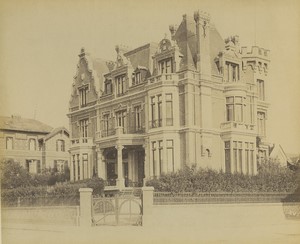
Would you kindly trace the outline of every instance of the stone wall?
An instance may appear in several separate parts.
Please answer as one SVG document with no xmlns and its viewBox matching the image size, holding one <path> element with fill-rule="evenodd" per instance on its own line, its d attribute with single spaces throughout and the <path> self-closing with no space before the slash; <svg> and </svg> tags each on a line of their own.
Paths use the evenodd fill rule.
<svg viewBox="0 0 300 244">
<path fill-rule="evenodd" d="M 50 206 L 48 207 L 25 207 L 3 208 L 1 209 L 2 213 L 1 212 L 2 218 L 2 224 L 29 224 L 56 225 L 79 226 L 79 206 Z"/>
</svg>

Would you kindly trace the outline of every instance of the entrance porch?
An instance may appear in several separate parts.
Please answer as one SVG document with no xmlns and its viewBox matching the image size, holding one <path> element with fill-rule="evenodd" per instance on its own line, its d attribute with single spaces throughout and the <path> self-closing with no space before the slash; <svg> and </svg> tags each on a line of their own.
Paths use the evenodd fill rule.
<svg viewBox="0 0 300 244">
<path fill-rule="evenodd" d="M 144 174 L 144 169 L 145 153 L 144 148 L 140 145 L 120 145 L 118 146 L 100 149 L 98 152 L 98 176 L 102 178 L 107 181 L 107 186 L 115 186 L 120 189 L 126 187 L 139 187 L 143 186 Z"/>
</svg>

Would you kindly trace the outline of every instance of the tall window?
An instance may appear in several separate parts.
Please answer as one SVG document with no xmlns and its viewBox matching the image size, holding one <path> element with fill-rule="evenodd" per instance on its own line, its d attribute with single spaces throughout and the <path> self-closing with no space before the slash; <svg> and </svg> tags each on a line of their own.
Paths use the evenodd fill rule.
<svg viewBox="0 0 300 244">
<path fill-rule="evenodd" d="M 265 127 L 265 113 L 263 112 L 258 112 L 257 115 L 257 121 L 258 131 L 258 135 L 263 136 L 267 135 L 266 134 Z"/>
<path fill-rule="evenodd" d="M 75 155 L 77 156 L 77 175 L 78 173 L 77 177 L 78 175 L 77 179 L 80 180 L 80 155 L 79 154 Z"/>
<path fill-rule="evenodd" d="M 239 74 L 239 65 L 234 63 L 228 62 L 226 62 L 227 78 L 228 81 L 231 82 L 235 82 L 239 80 L 240 79 Z"/>
<path fill-rule="evenodd" d="M 72 156 L 72 162 L 73 168 L 72 166 L 73 170 L 73 178 L 75 182 L 76 179 L 76 158 L 75 157 L 77 156 L 73 155 Z"/>
<path fill-rule="evenodd" d="M 230 141 L 225 141 L 224 145 L 225 143 L 225 172 L 227 173 L 231 173 L 231 163 L 230 148 Z"/>
<path fill-rule="evenodd" d="M 253 176 L 254 172 L 254 143 L 250 143 L 250 172 Z"/>
<path fill-rule="evenodd" d="M 233 171 L 236 172 L 237 172 L 238 156 L 237 146 L 237 142 L 235 141 L 233 141 Z"/>
<path fill-rule="evenodd" d="M 140 131 L 142 128 L 142 117 L 141 110 L 141 106 L 136 106 L 135 108 L 134 106 L 135 120 L 135 131 Z"/>
<path fill-rule="evenodd" d="M 161 127 L 162 125 L 162 96 L 160 95 L 157 96 L 158 102 L 158 127 Z"/>
<path fill-rule="evenodd" d="M 159 61 L 159 68 L 160 74 L 162 74 L 167 73 L 165 74 L 172 73 L 173 71 L 172 58 L 167 58 L 169 59 L 165 59 L 161 61 Z"/>
<path fill-rule="evenodd" d="M 173 140 L 166 140 L 167 157 L 167 164 L 168 172 L 173 172 L 175 171 L 174 160 L 174 147 Z"/>
<path fill-rule="evenodd" d="M 104 84 L 105 88 L 104 86 L 105 92 L 105 94 L 111 94 L 112 92 L 112 84 L 111 80 L 106 80 Z"/>
<path fill-rule="evenodd" d="M 136 85 L 141 83 L 142 82 L 141 73 L 140 71 L 133 73 L 132 76 L 132 85 Z"/>
<path fill-rule="evenodd" d="M 250 174 L 250 168 L 249 153 L 249 143 L 247 142 L 245 142 L 245 159 L 246 173 L 247 175 Z"/>
<path fill-rule="evenodd" d="M 36 149 L 36 140 L 32 138 L 30 139 L 29 140 L 29 150 L 31 151 L 35 151 Z"/>
<path fill-rule="evenodd" d="M 117 91 L 117 95 L 121 95 L 125 93 L 125 75 L 121 75 L 121 76 L 116 77 L 116 83 Z"/>
<path fill-rule="evenodd" d="M 82 169 L 83 175 L 83 179 L 89 178 L 88 177 L 88 153 L 87 155 L 86 153 L 82 155 L 82 163 L 83 171 Z"/>
<path fill-rule="evenodd" d="M 83 86 L 85 87 L 81 87 L 79 90 L 80 98 L 80 105 L 81 107 L 85 107 L 87 104 L 87 98 L 88 86 Z"/>
<path fill-rule="evenodd" d="M 150 126 L 151 128 L 155 128 L 156 126 L 156 118 L 155 103 L 155 98 L 154 96 L 150 98 L 151 106 L 151 117 Z"/>
<path fill-rule="evenodd" d="M 242 173 L 243 157 L 243 146 L 242 148 L 243 142 L 239 141 L 233 141 L 233 168 L 234 172 L 237 172 Z"/>
<path fill-rule="evenodd" d="M 227 97 L 226 100 L 226 116 L 227 121 L 230 121 L 243 122 L 243 110 L 244 102 L 243 100 L 244 98 L 240 96 L 234 96 L 236 97 L 231 96 L 233 97 Z"/>
<path fill-rule="evenodd" d="M 104 137 L 108 136 L 109 132 L 109 114 L 104 114 L 103 117 L 103 123 L 102 134 Z"/>
<path fill-rule="evenodd" d="M 168 126 L 172 126 L 173 124 L 173 105 L 172 94 L 166 94 L 166 125 Z"/>
<path fill-rule="evenodd" d="M 119 127 L 123 127 L 125 131 L 126 125 L 126 111 L 124 110 L 122 111 L 120 111 L 116 112 L 116 118 L 117 126 Z"/>
<path fill-rule="evenodd" d="M 263 80 L 259 80 L 258 78 L 257 83 L 257 87 L 258 99 L 263 100 L 265 100 L 265 93 L 264 86 L 264 82 Z"/>
<path fill-rule="evenodd" d="M 159 174 L 160 176 L 163 171 L 162 167 L 163 165 L 163 142 L 161 139 L 159 142 L 158 140 L 158 145 L 159 159 L 158 157 L 159 161 Z"/>
<path fill-rule="evenodd" d="M 238 172 L 242 173 L 243 171 L 243 153 L 242 142 L 238 142 Z"/>
<path fill-rule="evenodd" d="M 153 172 L 153 176 L 157 176 L 156 161 L 157 161 L 156 154 L 156 142 L 154 142 L 156 141 L 152 142 L 152 156 Z"/>
<path fill-rule="evenodd" d="M 88 119 L 82 119 L 84 120 L 80 120 L 79 125 L 80 123 L 80 134 L 82 138 L 86 138 L 82 140 L 84 141 L 82 142 L 87 142 L 87 139 L 86 139 L 88 136 L 88 123 L 89 123 Z"/>
<path fill-rule="evenodd" d="M 11 137 L 6 137 L 6 149 L 11 150 L 13 149 L 13 138 Z"/>
<path fill-rule="evenodd" d="M 63 140 L 57 140 L 56 143 L 56 151 L 59 151 L 64 152 L 65 150 L 65 141 Z"/>
</svg>

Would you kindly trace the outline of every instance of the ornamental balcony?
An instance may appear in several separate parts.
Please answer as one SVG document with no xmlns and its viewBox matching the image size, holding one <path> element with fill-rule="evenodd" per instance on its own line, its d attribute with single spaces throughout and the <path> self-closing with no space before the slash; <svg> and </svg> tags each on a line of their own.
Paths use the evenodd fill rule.
<svg viewBox="0 0 300 244">
<path fill-rule="evenodd" d="M 112 129 L 98 131 L 96 134 L 96 138 L 97 140 L 103 138 L 117 136 L 127 135 L 142 134 L 145 132 L 145 128 L 141 126 L 139 127 L 130 126 L 126 127 L 119 126 Z"/>
<path fill-rule="evenodd" d="M 154 83 L 160 82 L 165 83 L 178 83 L 178 74 L 174 73 L 163 73 L 165 74 L 160 74 L 156 76 L 149 78 L 149 84 Z"/>
<path fill-rule="evenodd" d="M 253 133 L 255 129 L 255 125 L 251 124 L 246 124 L 242 122 L 239 122 L 229 121 L 227 122 L 221 123 L 220 127 L 222 131 L 223 130 L 227 130 L 226 131 L 230 130 L 239 131 L 253 131 Z"/>
<path fill-rule="evenodd" d="M 71 147 L 82 146 L 93 146 L 93 138 L 91 137 L 82 137 L 80 138 L 73 138 L 69 141 L 71 141 Z"/>
</svg>

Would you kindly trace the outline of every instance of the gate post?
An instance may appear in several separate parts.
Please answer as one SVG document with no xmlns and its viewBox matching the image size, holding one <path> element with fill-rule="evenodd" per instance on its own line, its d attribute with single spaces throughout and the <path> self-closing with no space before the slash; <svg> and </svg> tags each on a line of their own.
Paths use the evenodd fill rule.
<svg viewBox="0 0 300 244">
<path fill-rule="evenodd" d="M 154 188 L 152 187 L 142 187 L 142 207 L 143 211 L 142 220 L 142 225 L 145 226 L 151 226 L 152 224 L 152 218 L 153 200 L 153 194 Z"/>
<path fill-rule="evenodd" d="M 91 227 L 92 225 L 92 193 L 93 189 L 91 188 L 81 188 L 79 189 L 80 195 L 80 226 L 83 227 Z"/>
</svg>

